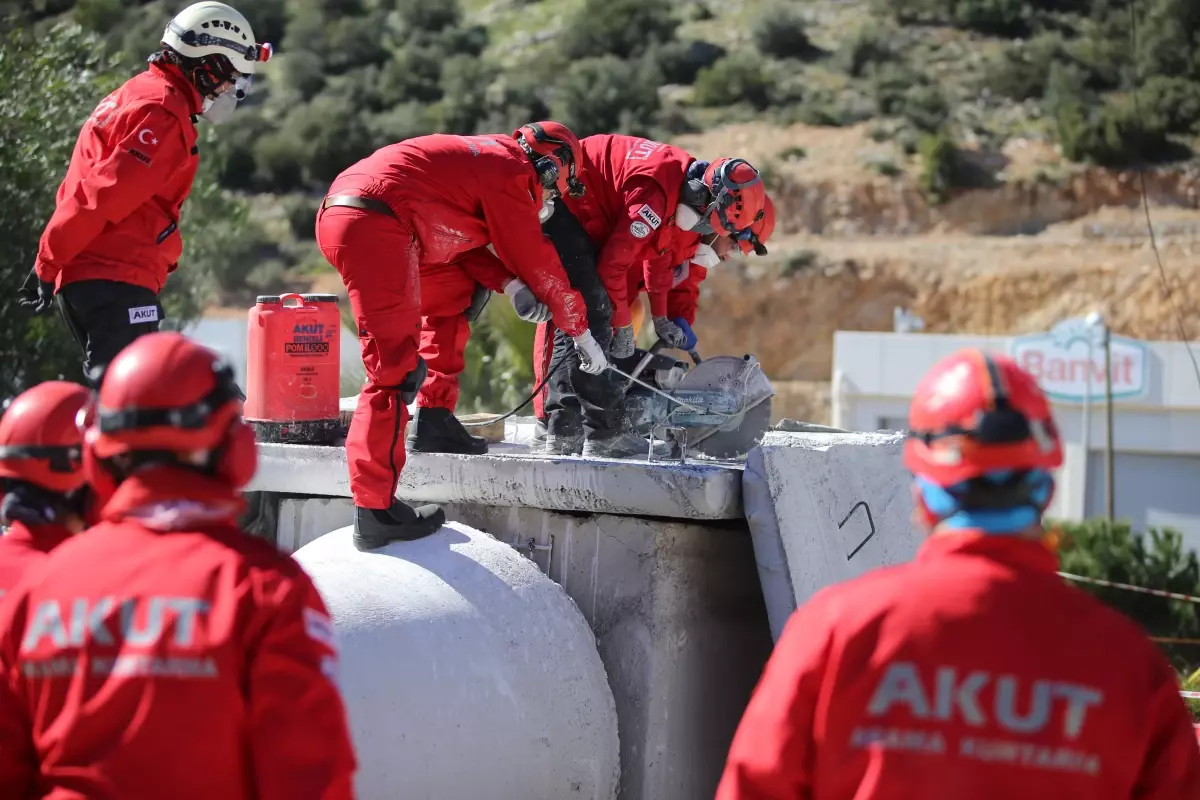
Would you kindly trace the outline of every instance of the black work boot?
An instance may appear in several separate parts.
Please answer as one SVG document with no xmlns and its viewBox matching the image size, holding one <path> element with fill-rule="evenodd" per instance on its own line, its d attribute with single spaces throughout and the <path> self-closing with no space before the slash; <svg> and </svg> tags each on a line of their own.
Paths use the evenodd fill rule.
<svg viewBox="0 0 1200 800">
<path fill-rule="evenodd" d="M 370 509 L 356 506 L 353 541 L 358 550 L 376 549 L 395 541 L 412 541 L 434 534 L 445 522 L 445 513 L 439 506 L 430 504 L 414 508 L 398 500 L 394 500 L 388 509 Z"/>
<path fill-rule="evenodd" d="M 406 441 L 408 450 L 417 452 L 436 453 L 469 454 L 480 455 L 488 453 L 488 442 L 482 437 L 470 435 L 449 409 L 433 407 L 418 407 L 415 413 L 411 431 Z"/>
</svg>

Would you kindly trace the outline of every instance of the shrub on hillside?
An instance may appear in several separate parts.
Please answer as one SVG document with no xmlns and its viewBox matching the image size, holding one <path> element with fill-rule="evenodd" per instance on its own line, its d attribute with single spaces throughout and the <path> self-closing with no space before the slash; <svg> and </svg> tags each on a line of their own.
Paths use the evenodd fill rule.
<svg viewBox="0 0 1200 800">
<path fill-rule="evenodd" d="M 802 11 L 796 3 L 783 1 L 770 3 L 762 9 L 751 26 L 751 37 L 756 47 L 765 55 L 781 59 L 793 58 L 804 59 L 819 53 L 807 35 L 807 23 Z"/>
<path fill-rule="evenodd" d="M 999 95 L 1019 101 L 1034 98 L 1041 98 L 1046 92 L 1051 66 L 1066 57 L 1063 40 L 1060 34 L 1046 31 L 1025 42 L 1019 42 L 1007 47 L 1001 55 L 988 64 L 982 86 Z"/>
<path fill-rule="evenodd" d="M 950 114 L 950 107 L 943 93 L 937 86 L 919 84 L 910 88 L 904 93 L 900 115 L 920 131 L 931 132 L 937 131 L 948 121 Z"/>
<path fill-rule="evenodd" d="M 770 86 L 764 61 L 757 53 L 741 51 L 732 53 L 722 58 L 711 66 L 701 70 L 695 80 L 693 100 L 698 105 L 708 107 L 719 107 L 745 102 L 760 110 L 768 107 Z"/>
<path fill-rule="evenodd" d="M 1026 20 L 1027 0 L 957 0 L 954 7 L 953 17 L 956 24 L 966 28 L 988 34 L 1000 36 L 1014 36 L 1023 33 L 1027 28 Z"/>
<path fill-rule="evenodd" d="M 654 44 L 647 50 L 646 57 L 656 64 L 666 83 L 689 85 L 693 83 L 700 70 L 710 66 L 726 54 L 726 50 L 718 45 L 705 41 L 676 41 Z"/>
<path fill-rule="evenodd" d="M 1200 121 L 1200 83 L 1184 78 L 1158 75 L 1149 79 L 1139 91 L 1139 104 L 1142 110 L 1155 117 L 1162 119 L 1166 130 L 1171 133 L 1185 134 L 1195 132 Z"/>
<path fill-rule="evenodd" d="M 838 67 L 853 77 L 863 77 L 873 67 L 893 61 L 897 58 L 889 40 L 890 32 L 881 26 L 871 25 L 860 29 L 840 47 L 836 57 Z"/>
<path fill-rule="evenodd" d="M 560 50 L 570 60 L 608 56 L 626 59 L 639 57 L 655 42 L 664 43 L 674 39 L 678 25 L 669 5 L 638 0 L 585 0 L 582 9 L 569 19 L 559 39 Z"/>
<path fill-rule="evenodd" d="M 918 151 L 922 164 L 919 182 L 922 191 L 937 202 L 941 202 L 948 198 L 950 191 L 956 186 L 958 161 L 958 151 L 955 143 L 948 133 L 942 132 L 922 134 L 918 142 Z"/>
<path fill-rule="evenodd" d="M 458 0 L 440 0 L 433 2 L 426 0 L 394 0 L 394 7 L 407 29 L 434 32 L 458 26 L 462 17 Z"/>
<path fill-rule="evenodd" d="M 487 83 L 494 70 L 481 59 L 467 55 L 459 55 L 451 58 L 443 64 L 440 81 L 443 97 L 436 109 L 436 117 L 439 131 L 456 134 L 472 134 L 487 113 L 486 100 Z"/>
<path fill-rule="evenodd" d="M 1078 102 L 1059 103 L 1055 110 L 1055 118 L 1059 139 L 1064 155 L 1072 161 L 1093 163 L 1102 166 L 1113 168 L 1170 160 L 1179 154 L 1167 137 L 1166 122 L 1144 109 L 1139 114 L 1130 103 L 1106 102 L 1098 108 L 1089 108 Z"/>
<path fill-rule="evenodd" d="M 647 66 L 638 63 L 625 61 L 613 56 L 585 59 L 572 63 L 555 89 L 551 110 L 553 118 L 567 125 L 579 136 L 618 131 L 628 133 L 646 130 L 659 106 L 657 82 L 647 79 L 642 72 Z"/>
</svg>

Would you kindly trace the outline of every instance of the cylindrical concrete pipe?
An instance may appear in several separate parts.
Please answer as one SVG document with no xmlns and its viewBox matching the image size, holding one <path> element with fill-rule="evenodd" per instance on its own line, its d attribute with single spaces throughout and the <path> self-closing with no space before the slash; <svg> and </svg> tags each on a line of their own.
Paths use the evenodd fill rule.
<svg viewBox="0 0 1200 800">
<path fill-rule="evenodd" d="M 356 781 L 359 800 L 475 800 L 613 800 L 617 794 L 620 767 L 615 703 L 592 631 L 571 598 L 529 560 L 492 536 L 451 522 L 430 537 L 361 553 L 353 545 L 351 527 L 334 531 L 301 548 L 293 555 L 313 579 L 334 618 L 341 650 L 339 681 L 346 703 L 359 765 Z"/>
</svg>

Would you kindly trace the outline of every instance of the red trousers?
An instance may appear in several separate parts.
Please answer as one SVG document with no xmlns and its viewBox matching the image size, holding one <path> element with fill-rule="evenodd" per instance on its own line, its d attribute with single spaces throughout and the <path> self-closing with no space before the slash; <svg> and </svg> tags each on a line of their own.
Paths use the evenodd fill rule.
<svg viewBox="0 0 1200 800">
<path fill-rule="evenodd" d="M 351 493 L 358 507 L 384 509 L 391 504 L 405 459 L 405 433 L 410 416 L 397 387 L 416 366 L 418 354 L 425 360 L 428 372 L 417 398 L 418 405 L 455 409 L 458 397 L 458 376 L 464 367 L 463 357 L 470 329 L 464 314 L 476 284 L 458 265 L 421 265 L 420 245 L 409 223 L 375 212 L 337 206 L 319 211 L 316 228 L 318 245 L 327 261 L 337 269 L 347 289 L 352 311 L 357 325 L 366 376 L 346 441 Z"/>
<path fill-rule="evenodd" d="M 420 354 L 427 364 L 428 373 L 417 397 L 417 404 L 422 407 L 438 407 L 452 411 L 456 408 L 459 392 L 458 376 L 465 367 L 464 355 L 470 332 L 469 324 L 464 314 L 470 304 L 477 283 L 457 264 L 430 265 L 422 264 L 420 268 L 421 302 Z"/>
</svg>

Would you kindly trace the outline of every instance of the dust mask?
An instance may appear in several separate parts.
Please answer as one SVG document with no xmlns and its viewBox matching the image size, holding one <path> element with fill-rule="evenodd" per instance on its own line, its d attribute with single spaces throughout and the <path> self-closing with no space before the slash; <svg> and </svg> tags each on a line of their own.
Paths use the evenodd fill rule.
<svg viewBox="0 0 1200 800">
<path fill-rule="evenodd" d="M 681 230 L 690 231 L 699 223 L 701 219 L 700 214 L 691 207 L 685 204 L 680 204 L 677 208 L 675 214 L 675 223 Z"/>
<path fill-rule="evenodd" d="M 205 98 L 202 108 L 201 116 L 213 125 L 219 125 L 225 123 L 232 117 L 237 105 L 237 98 L 233 92 L 228 91 L 215 98 Z"/>
<path fill-rule="evenodd" d="M 689 259 L 692 263 L 704 268 L 711 268 L 720 264 L 721 260 L 715 249 L 706 244 L 698 244 L 694 255 Z"/>
<path fill-rule="evenodd" d="M 219 125 L 228 121 L 232 116 L 239 102 L 247 97 L 252 81 L 252 76 L 242 75 L 235 78 L 233 87 L 214 98 L 205 98 L 202 107 L 201 116 L 214 125 Z"/>
</svg>

